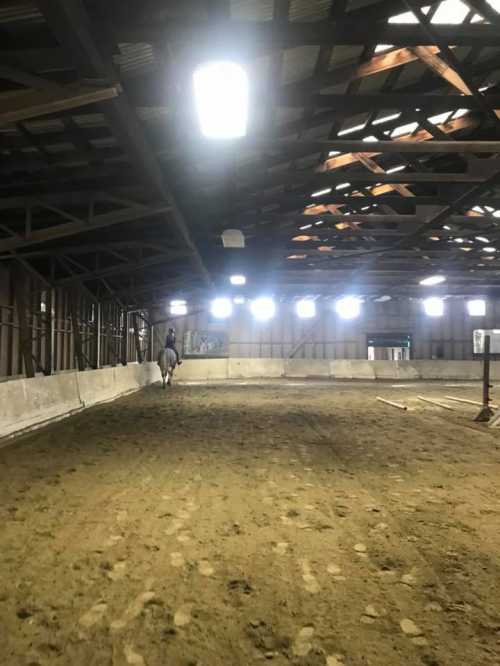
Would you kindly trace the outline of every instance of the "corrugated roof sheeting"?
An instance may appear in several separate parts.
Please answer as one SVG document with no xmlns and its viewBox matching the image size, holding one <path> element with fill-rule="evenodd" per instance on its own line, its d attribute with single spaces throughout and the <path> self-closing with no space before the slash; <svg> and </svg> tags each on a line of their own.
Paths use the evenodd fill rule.
<svg viewBox="0 0 500 666">
<path fill-rule="evenodd" d="M 24 24 L 32 22 L 43 22 L 44 19 L 41 13 L 35 5 L 29 2 L 23 3 L 22 4 L 13 2 L 11 3 L 4 3 L 0 8 L 0 24 L 11 24 L 15 23 Z"/>
<path fill-rule="evenodd" d="M 247 20 L 254 20 L 265 21 L 273 19 L 274 0 L 231 0 L 231 4 L 230 6 L 232 19 Z"/>
<path fill-rule="evenodd" d="M 310 45 L 312 46 L 302 46 L 291 49 L 287 49 L 284 53 L 281 80 L 282 84 L 285 84 L 302 80 L 310 77 L 313 73 L 319 50 L 318 46 Z"/>
<path fill-rule="evenodd" d="M 335 0 L 316 0 L 312 2 L 309 0 L 292 0 L 290 4 L 289 19 L 291 21 L 313 21 L 322 20 L 328 18 L 330 7 L 334 4 Z"/>
<path fill-rule="evenodd" d="M 160 106 L 162 107 L 137 107 L 136 110 L 137 114 L 141 121 L 146 123 L 165 122 L 169 115 L 169 109 L 166 107 Z"/>
<path fill-rule="evenodd" d="M 59 132 L 64 130 L 64 125 L 61 119 L 55 118 L 50 118 L 42 120 L 37 120 L 25 121 L 24 124 L 26 128 L 30 133 L 37 134 L 43 134 L 51 132 Z"/>
<path fill-rule="evenodd" d="M 274 5 L 273 0 L 231 0 L 231 15 L 232 19 L 249 20 L 268 21 L 273 19 Z M 321 20 L 327 18 L 333 0 L 291 0 L 289 14 L 289 21 L 312 21 Z"/>
<path fill-rule="evenodd" d="M 152 45 L 147 43 L 119 43 L 120 54 L 115 55 L 113 59 L 116 65 L 118 65 L 122 74 L 126 76 L 143 74 L 155 69 L 158 64 L 155 58 L 154 49 Z"/>
<path fill-rule="evenodd" d="M 73 115 L 73 119 L 79 126 L 83 128 L 88 127 L 98 127 L 107 126 L 108 124 L 105 118 L 104 114 L 98 113 L 89 114 Z"/>
</svg>

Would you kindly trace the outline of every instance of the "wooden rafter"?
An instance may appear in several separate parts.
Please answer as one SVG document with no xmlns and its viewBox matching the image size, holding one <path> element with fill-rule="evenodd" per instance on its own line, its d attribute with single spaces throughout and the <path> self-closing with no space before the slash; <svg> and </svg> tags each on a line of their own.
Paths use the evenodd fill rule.
<svg viewBox="0 0 500 666">
<path fill-rule="evenodd" d="M 100 102 L 117 97 L 121 91 L 120 85 L 116 84 L 112 86 L 101 87 L 82 85 L 64 87 L 60 92 L 54 92 L 43 90 L 34 91 L 30 90 L 0 95 L 0 124 L 11 123 L 53 113 L 57 113 L 62 111 Z"/>
</svg>

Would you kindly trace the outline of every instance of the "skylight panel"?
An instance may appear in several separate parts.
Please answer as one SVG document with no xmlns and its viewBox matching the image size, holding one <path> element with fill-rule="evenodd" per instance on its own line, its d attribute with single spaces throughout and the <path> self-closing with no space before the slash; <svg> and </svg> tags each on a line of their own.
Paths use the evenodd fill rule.
<svg viewBox="0 0 500 666">
<path fill-rule="evenodd" d="M 391 134 L 392 138 L 404 135 L 413 133 L 418 126 L 418 122 L 414 122 L 412 123 L 408 123 L 404 125 L 398 127 L 393 130 Z"/>
<path fill-rule="evenodd" d="M 386 44 L 378 44 L 376 47 L 374 52 L 377 53 L 383 52 L 388 50 L 394 48 L 394 45 Z"/>
<path fill-rule="evenodd" d="M 311 197 L 318 197 L 322 196 L 331 192 L 333 190 L 330 188 L 326 188 L 315 192 L 311 194 Z"/>
<path fill-rule="evenodd" d="M 467 109 L 459 109 L 453 114 L 452 119 L 456 119 L 461 117 L 467 114 L 470 111 Z"/>
<path fill-rule="evenodd" d="M 388 122 L 391 120 L 396 119 L 401 115 L 401 111 L 393 114 L 379 118 L 378 118 L 372 122 L 372 125 L 376 125 Z"/>
<path fill-rule="evenodd" d="M 486 0 L 486 1 L 496 12 L 500 13 L 500 0 Z"/>
<path fill-rule="evenodd" d="M 418 24 L 418 19 L 412 11 L 408 11 L 401 14 L 399 14 L 389 18 L 388 23 L 409 24 Z M 425 14 L 427 14 L 430 8 L 429 6 L 421 7 L 421 11 Z"/>
<path fill-rule="evenodd" d="M 453 24 L 457 25 L 462 23 L 470 10 L 461 0 L 444 0 L 440 4 L 431 21 L 432 24 Z"/>
<path fill-rule="evenodd" d="M 366 123 L 366 122 L 363 123 L 344 130 L 342 130 L 338 132 L 338 136 L 342 136 L 361 130 L 365 127 Z"/>
<path fill-rule="evenodd" d="M 429 122 L 435 125 L 443 123 L 447 120 L 451 113 L 452 112 L 448 111 L 429 117 L 428 120 Z"/>
<path fill-rule="evenodd" d="M 397 166 L 396 166 L 386 170 L 386 173 L 389 174 L 395 173 L 404 170 L 406 167 L 406 165 L 399 165 Z"/>
</svg>

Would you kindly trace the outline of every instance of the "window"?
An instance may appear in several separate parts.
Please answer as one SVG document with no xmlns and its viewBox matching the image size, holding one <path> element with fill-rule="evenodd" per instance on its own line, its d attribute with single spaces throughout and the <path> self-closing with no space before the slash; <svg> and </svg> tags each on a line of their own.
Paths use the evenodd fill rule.
<svg viewBox="0 0 500 666">
<path fill-rule="evenodd" d="M 411 338 L 411 334 L 392 334 L 384 333 L 382 334 L 369 334 L 367 337 L 367 356 L 368 360 L 390 360 L 395 361 L 410 360 Z"/>
</svg>

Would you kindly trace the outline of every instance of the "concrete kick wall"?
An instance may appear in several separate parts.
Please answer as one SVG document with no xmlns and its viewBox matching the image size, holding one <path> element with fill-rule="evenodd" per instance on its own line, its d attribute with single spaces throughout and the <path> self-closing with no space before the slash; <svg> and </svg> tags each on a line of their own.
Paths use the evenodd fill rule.
<svg viewBox="0 0 500 666">
<path fill-rule="evenodd" d="M 189 359 L 184 361 L 182 365 L 176 372 L 176 379 L 183 381 L 206 381 L 224 379 L 277 378 L 281 377 L 296 378 L 324 378 L 337 379 L 382 380 L 480 380 L 482 376 L 482 363 L 478 361 L 419 360 L 411 361 L 389 361 L 343 360 L 256 358 L 231 358 L 227 359 Z M 491 379 L 500 380 L 500 362 L 491 362 Z"/>
<path fill-rule="evenodd" d="M 25 431 L 71 414 L 86 407 L 111 400 L 161 379 L 158 366 L 154 363 L 132 363 L 126 366 L 110 367 L 82 372 L 75 371 L 44 377 L 14 380 L 0 383 L 0 439 Z"/>
</svg>

